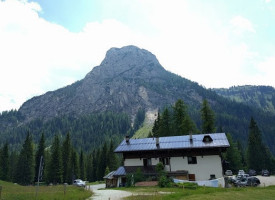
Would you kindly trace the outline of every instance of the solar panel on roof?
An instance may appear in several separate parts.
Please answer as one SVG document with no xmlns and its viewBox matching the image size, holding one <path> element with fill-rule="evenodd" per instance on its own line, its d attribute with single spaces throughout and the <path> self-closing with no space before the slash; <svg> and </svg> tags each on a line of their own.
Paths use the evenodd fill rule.
<svg viewBox="0 0 275 200">
<path fill-rule="evenodd" d="M 115 149 L 115 152 L 121 152 L 140 151 L 173 149 L 177 149 L 198 148 L 221 147 L 229 147 L 229 144 L 226 136 L 225 133 L 215 133 L 211 134 L 208 134 L 192 135 L 193 142 L 191 144 L 190 139 L 190 135 L 184 136 L 159 137 L 159 147 L 156 146 L 156 138 L 129 139 L 129 144 L 127 144 L 124 139 L 119 146 Z M 208 135 L 214 140 L 211 142 L 203 142 L 203 138 L 207 135 Z"/>
</svg>

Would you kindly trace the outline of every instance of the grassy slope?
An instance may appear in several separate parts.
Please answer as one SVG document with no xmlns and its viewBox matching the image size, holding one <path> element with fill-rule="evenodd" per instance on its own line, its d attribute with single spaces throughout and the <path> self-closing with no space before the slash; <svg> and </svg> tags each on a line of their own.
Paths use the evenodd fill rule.
<svg viewBox="0 0 275 200">
<path fill-rule="evenodd" d="M 152 130 L 153 125 L 152 124 L 148 124 L 144 123 L 143 124 L 141 128 L 137 130 L 132 138 L 136 138 L 134 139 L 141 138 L 147 138 L 149 134 L 150 130 L 151 132 Z"/>
<path fill-rule="evenodd" d="M 135 133 L 132 138 L 138 139 L 136 138 L 147 138 L 150 132 L 152 131 L 153 125 L 157 115 L 157 110 L 153 110 L 155 111 L 147 111 L 147 113 L 146 113 L 144 121 L 142 125 Z"/>
<path fill-rule="evenodd" d="M 63 184 L 58 186 L 40 186 L 39 189 L 37 199 L 38 200 L 82 200 L 86 199 L 92 195 L 92 192 L 84 189 L 85 188 L 81 188 L 73 186 L 67 186 L 66 189 L 66 193 L 64 196 L 64 188 Z M 2 194 L 1 198 L 5 200 L 35 200 L 36 188 L 37 187 L 31 186 L 22 186 L 11 183 L 0 181 L 0 186 L 2 186 Z"/>
<path fill-rule="evenodd" d="M 146 188 L 142 187 L 128 188 L 124 189 L 134 193 L 138 193 L 138 196 L 132 196 L 125 199 L 132 200 L 140 200 L 138 199 L 147 200 L 171 200 L 169 199 L 178 200 L 202 200 L 200 199 L 209 200 L 235 200 L 239 199 L 244 200 L 257 200 L 261 199 L 268 200 L 274 200 L 275 196 L 275 186 L 270 186 L 264 188 L 260 187 L 252 188 L 248 187 L 244 188 L 231 188 L 227 189 L 223 188 L 214 188 L 200 187 L 196 190 L 185 189 L 179 188 L 164 188 L 150 187 Z M 160 191 L 165 192 L 172 193 L 170 194 L 160 194 Z"/>
</svg>

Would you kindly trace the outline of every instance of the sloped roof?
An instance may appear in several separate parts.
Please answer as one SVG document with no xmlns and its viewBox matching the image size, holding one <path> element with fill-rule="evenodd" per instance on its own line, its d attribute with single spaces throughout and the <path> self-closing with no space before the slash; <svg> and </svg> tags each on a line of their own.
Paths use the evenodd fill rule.
<svg viewBox="0 0 275 200">
<path fill-rule="evenodd" d="M 124 139 L 120 144 L 117 148 L 116 148 L 114 152 L 119 153 L 137 151 L 153 151 L 157 150 L 180 149 L 187 149 L 210 148 L 215 148 L 219 147 L 226 148 L 230 146 L 226 136 L 225 133 L 214 133 L 210 134 L 202 134 L 192 135 L 192 143 L 190 140 L 190 135 L 180 136 L 160 137 L 159 140 L 159 145 L 156 145 L 156 138 L 151 138 L 133 139 L 129 139 L 129 143 L 127 143 Z M 206 136 L 210 136 L 213 140 L 214 141 L 207 142 L 203 142 L 203 138 Z"/>
<path fill-rule="evenodd" d="M 113 174 L 117 171 L 113 171 L 111 172 L 102 178 L 105 179 L 113 179 Z"/>
<path fill-rule="evenodd" d="M 155 175 L 157 174 L 155 166 L 145 166 L 147 167 L 141 166 L 121 166 L 111 175 L 114 177 L 122 176 L 126 176 L 128 174 L 134 174 L 137 170 L 139 167 L 141 171 L 144 175 Z M 172 176 L 179 175 L 184 175 L 188 174 L 188 171 L 184 170 L 178 170 L 180 171 L 166 172 L 170 175 L 174 175 Z"/>
<path fill-rule="evenodd" d="M 139 167 L 140 169 L 143 174 L 152 175 L 156 174 L 155 166 L 146 166 L 148 167 L 140 166 L 121 166 L 114 172 L 113 176 L 125 176 L 125 175 L 130 173 L 134 173 L 136 172 Z"/>
</svg>

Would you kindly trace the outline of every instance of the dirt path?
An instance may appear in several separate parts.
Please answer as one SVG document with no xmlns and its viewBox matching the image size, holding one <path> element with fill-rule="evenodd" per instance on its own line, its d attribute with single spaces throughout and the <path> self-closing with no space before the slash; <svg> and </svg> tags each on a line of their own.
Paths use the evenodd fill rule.
<svg viewBox="0 0 275 200">
<path fill-rule="evenodd" d="M 94 193 L 94 195 L 88 200 L 119 200 L 125 197 L 129 196 L 133 195 L 131 194 L 133 193 L 119 190 L 110 190 L 112 189 L 104 190 L 98 190 L 105 188 L 105 184 L 100 184 L 96 185 L 91 185 L 90 188 Z"/>
</svg>

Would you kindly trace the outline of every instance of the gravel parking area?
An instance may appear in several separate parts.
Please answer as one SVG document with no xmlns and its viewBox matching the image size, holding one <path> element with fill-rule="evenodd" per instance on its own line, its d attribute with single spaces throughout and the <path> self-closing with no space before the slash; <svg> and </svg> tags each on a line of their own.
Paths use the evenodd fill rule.
<svg viewBox="0 0 275 200">
<path fill-rule="evenodd" d="M 271 176 L 267 177 L 263 176 L 256 176 L 260 181 L 261 182 L 260 187 L 270 186 L 271 185 L 275 185 L 275 176 Z"/>
<path fill-rule="evenodd" d="M 119 200 L 125 197 L 130 196 L 133 194 L 130 192 L 118 190 L 106 189 L 103 188 L 105 188 L 105 184 L 99 184 L 97 185 L 91 185 L 91 186 L 87 188 L 91 190 L 95 193 L 94 194 L 89 200 Z M 105 189 L 103 190 L 99 190 L 101 189 Z"/>
</svg>

